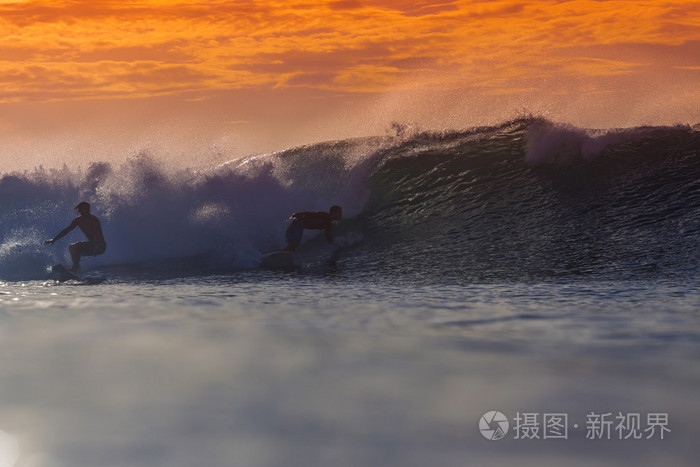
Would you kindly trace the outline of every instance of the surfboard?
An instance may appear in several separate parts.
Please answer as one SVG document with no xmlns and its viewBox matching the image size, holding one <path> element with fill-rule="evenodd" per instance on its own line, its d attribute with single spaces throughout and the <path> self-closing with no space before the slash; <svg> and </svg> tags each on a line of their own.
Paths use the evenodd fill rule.
<svg viewBox="0 0 700 467">
<path fill-rule="evenodd" d="M 275 270 L 288 270 L 295 269 L 297 266 L 294 261 L 294 253 L 290 251 L 276 251 L 263 256 L 261 259 L 260 267 L 264 269 Z"/>
<path fill-rule="evenodd" d="M 61 264 L 57 264 L 51 267 L 51 273 L 59 282 L 63 282 L 69 280 L 81 280 L 81 278 L 77 275 Z"/>
</svg>

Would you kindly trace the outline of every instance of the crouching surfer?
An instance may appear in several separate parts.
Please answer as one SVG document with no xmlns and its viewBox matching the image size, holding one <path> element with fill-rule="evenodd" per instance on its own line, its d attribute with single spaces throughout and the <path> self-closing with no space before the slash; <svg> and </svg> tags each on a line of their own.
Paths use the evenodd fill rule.
<svg viewBox="0 0 700 467">
<path fill-rule="evenodd" d="M 60 232 L 53 238 L 45 241 L 46 244 L 52 244 L 57 240 L 63 237 L 78 226 L 89 240 L 87 241 L 72 243 L 69 248 L 73 263 L 70 271 L 77 275 L 81 256 L 96 256 L 102 254 L 106 251 L 106 244 L 99 219 L 90 213 L 90 204 L 84 201 L 78 204 L 75 208 L 80 215 L 73 220 L 70 225 Z"/>
<path fill-rule="evenodd" d="M 284 249 L 284 251 L 295 251 L 299 245 L 303 234 L 304 229 L 319 230 L 325 230 L 326 239 L 332 244 L 335 242 L 332 234 L 332 223 L 342 219 L 342 207 L 335 205 L 331 207 L 329 212 L 322 211 L 314 212 L 299 212 L 295 213 L 289 218 L 290 222 L 285 234 L 288 245 Z"/>
</svg>

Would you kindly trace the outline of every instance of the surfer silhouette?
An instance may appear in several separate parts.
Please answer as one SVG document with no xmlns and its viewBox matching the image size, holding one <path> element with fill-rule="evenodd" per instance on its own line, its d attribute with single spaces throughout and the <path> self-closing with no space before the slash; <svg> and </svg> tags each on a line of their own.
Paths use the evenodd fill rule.
<svg viewBox="0 0 700 467">
<path fill-rule="evenodd" d="M 72 258 L 73 264 L 70 271 L 74 273 L 78 272 L 79 265 L 81 256 L 96 256 L 102 254 L 106 251 L 106 245 L 100 223 L 99 219 L 90 213 L 90 204 L 84 201 L 78 204 L 75 209 L 79 212 L 80 216 L 76 217 L 71 224 L 59 233 L 53 238 L 45 241 L 46 244 L 52 244 L 57 240 L 63 237 L 78 226 L 89 241 L 78 242 L 70 244 L 69 249 Z"/>
<path fill-rule="evenodd" d="M 332 244 L 335 242 L 332 234 L 332 222 L 342 219 L 342 207 L 335 205 L 330 208 L 329 212 L 322 211 L 312 212 L 298 212 L 293 214 L 289 219 L 290 222 L 285 234 L 286 240 L 288 244 L 283 251 L 295 251 L 298 247 L 302 237 L 304 229 L 317 230 L 325 230 L 326 239 Z"/>
</svg>

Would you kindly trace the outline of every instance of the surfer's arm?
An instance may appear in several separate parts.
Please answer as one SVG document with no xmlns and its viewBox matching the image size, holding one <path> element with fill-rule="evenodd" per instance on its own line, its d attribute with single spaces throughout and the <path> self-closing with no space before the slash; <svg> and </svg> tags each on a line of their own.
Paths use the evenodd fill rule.
<svg viewBox="0 0 700 467">
<path fill-rule="evenodd" d="M 69 226 L 64 229 L 53 238 L 45 241 L 46 244 L 52 244 L 57 240 L 65 236 L 77 226 L 77 219 L 75 219 Z"/>
<path fill-rule="evenodd" d="M 329 225 L 325 228 L 325 233 L 327 241 L 331 244 L 335 243 L 334 242 L 334 239 L 332 235 L 332 225 L 333 224 Z"/>
</svg>

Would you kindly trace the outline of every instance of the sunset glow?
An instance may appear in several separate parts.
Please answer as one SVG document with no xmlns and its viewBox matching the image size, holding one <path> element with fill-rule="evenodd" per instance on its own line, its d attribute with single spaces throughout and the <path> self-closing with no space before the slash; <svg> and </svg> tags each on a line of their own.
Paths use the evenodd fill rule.
<svg viewBox="0 0 700 467">
<path fill-rule="evenodd" d="M 695 1 L 461 1 L 457 0 L 221 1 L 198 2 L 146 0 L 125 1 L 109 0 L 75 1 L 0 1 L 0 104 L 29 104 L 102 100 L 134 100 L 165 97 L 185 103 L 200 102 L 227 96 L 242 107 L 257 107 L 251 93 L 269 90 L 281 98 L 301 90 L 323 93 L 303 99 L 333 98 L 327 108 L 337 107 L 339 98 L 356 100 L 396 92 L 452 92 L 482 108 L 496 98 L 500 113 L 519 108 L 558 112 L 564 103 L 601 101 L 595 105 L 610 105 L 607 119 L 582 119 L 580 109 L 561 114 L 584 123 L 608 125 L 628 123 L 613 111 L 629 103 L 631 113 L 647 109 L 664 106 L 663 120 L 698 118 L 700 62 L 700 4 Z M 0 130 L 21 127 L 6 108 L 0 115 Z M 239 113 L 224 116 L 228 122 L 255 122 L 255 116 Z M 666 93 L 649 95 L 663 84 Z"/>
</svg>

